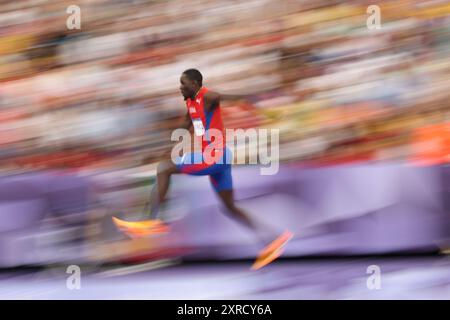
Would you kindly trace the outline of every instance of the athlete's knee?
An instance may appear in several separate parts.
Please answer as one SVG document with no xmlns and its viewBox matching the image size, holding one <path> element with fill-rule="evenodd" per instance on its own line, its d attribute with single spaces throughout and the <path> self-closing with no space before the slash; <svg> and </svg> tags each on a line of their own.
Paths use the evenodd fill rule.
<svg viewBox="0 0 450 320">
<path fill-rule="evenodd" d="M 159 176 L 164 174 L 165 172 L 165 166 L 163 162 L 160 162 L 157 166 L 157 175 Z"/>
<path fill-rule="evenodd" d="M 158 176 L 165 175 L 170 175 L 176 172 L 176 167 L 170 160 L 166 160 L 159 163 L 157 167 L 157 174 Z"/>
<path fill-rule="evenodd" d="M 223 205 L 227 210 L 232 212 L 233 213 L 240 211 L 238 209 L 233 202 L 227 201 L 223 201 Z"/>
</svg>

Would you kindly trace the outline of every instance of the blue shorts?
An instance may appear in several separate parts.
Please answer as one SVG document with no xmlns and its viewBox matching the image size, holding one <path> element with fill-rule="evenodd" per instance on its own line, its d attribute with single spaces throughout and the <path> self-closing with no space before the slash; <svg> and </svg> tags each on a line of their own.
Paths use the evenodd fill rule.
<svg viewBox="0 0 450 320">
<path fill-rule="evenodd" d="M 218 192 L 226 190 L 232 190 L 232 177 L 231 172 L 232 152 L 227 148 L 225 148 L 221 161 L 216 161 L 216 163 L 210 164 L 205 163 L 202 153 L 188 153 L 177 159 L 176 165 L 178 172 L 193 175 L 200 176 L 209 175 L 211 183 L 215 191 Z"/>
</svg>

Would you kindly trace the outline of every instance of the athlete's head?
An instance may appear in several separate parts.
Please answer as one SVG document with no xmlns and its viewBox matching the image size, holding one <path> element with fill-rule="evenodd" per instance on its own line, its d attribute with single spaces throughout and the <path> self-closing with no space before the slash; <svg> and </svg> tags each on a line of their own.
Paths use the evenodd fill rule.
<svg viewBox="0 0 450 320">
<path fill-rule="evenodd" d="M 193 98 L 198 91 L 202 86 L 202 84 L 203 78 L 201 73 L 196 69 L 188 69 L 183 72 L 180 78 L 180 90 L 185 100 L 189 98 Z"/>
</svg>

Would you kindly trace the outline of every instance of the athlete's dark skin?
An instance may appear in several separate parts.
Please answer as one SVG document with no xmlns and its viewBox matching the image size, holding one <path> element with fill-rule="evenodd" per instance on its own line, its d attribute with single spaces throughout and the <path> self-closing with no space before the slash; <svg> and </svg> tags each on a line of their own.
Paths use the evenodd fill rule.
<svg viewBox="0 0 450 320">
<path fill-rule="evenodd" d="M 155 218 L 153 213 L 157 211 L 159 204 L 164 202 L 168 191 L 171 177 L 174 174 L 180 173 L 174 163 L 169 159 L 160 162 L 157 168 L 157 186 L 153 191 L 150 203 L 152 208 L 152 217 Z M 225 212 L 249 228 L 256 230 L 257 228 L 254 222 L 250 219 L 248 215 L 235 205 L 233 190 L 224 190 L 217 193 L 219 197 L 226 209 Z M 207 91 L 204 96 L 204 106 L 207 111 L 211 111 L 219 105 L 221 100 L 245 100 L 245 96 L 231 95 L 222 95 L 212 91 Z M 201 88 L 201 85 L 196 81 L 189 78 L 186 74 L 182 74 L 180 78 L 180 91 L 185 100 L 189 98 L 194 99 Z M 192 123 L 189 113 L 186 113 L 184 121 L 180 128 L 191 129 Z"/>
</svg>

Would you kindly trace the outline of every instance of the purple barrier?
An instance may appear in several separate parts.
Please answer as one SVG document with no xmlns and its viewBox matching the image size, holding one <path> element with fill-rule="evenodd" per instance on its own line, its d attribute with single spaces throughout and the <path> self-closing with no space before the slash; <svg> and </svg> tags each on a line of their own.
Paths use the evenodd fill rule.
<svg viewBox="0 0 450 320">
<path fill-rule="evenodd" d="M 57 235 L 64 232 L 74 224 L 82 223 L 86 220 L 84 214 L 88 207 L 89 191 L 89 180 L 72 175 L 55 172 L 43 172 L 39 173 L 27 174 L 0 178 L 0 267 L 7 267 L 28 264 L 34 264 L 42 262 L 48 263 L 54 259 L 62 259 L 62 255 L 57 250 L 69 243 L 61 244 Z M 50 218 L 59 217 L 54 221 L 44 225 L 46 217 Z"/>
<path fill-rule="evenodd" d="M 291 229 L 297 235 L 286 248 L 286 256 L 328 254 L 375 254 L 399 251 L 427 250 L 447 244 L 450 238 L 450 213 L 448 200 L 450 193 L 450 167 L 416 167 L 399 164 L 373 164 L 375 165 L 341 166 L 312 169 L 282 166 L 278 174 L 271 176 L 261 176 L 258 166 L 234 167 L 233 174 L 236 202 L 255 219 L 280 232 L 284 229 Z M 59 233 L 61 228 L 83 222 L 83 213 L 88 208 L 92 180 L 53 172 L 17 176 L 0 179 L 0 266 L 12 266 L 27 263 L 46 263 L 63 259 L 63 255 L 55 253 L 60 246 L 57 236 L 53 237 L 45 251 L 37 248 L 36 239 Z M 173 232 L 162 245 L 168 247 L 189 247 L 197 249 L 189 258 L 227 259 L 232 258 L 253 258 L 261 248 L 258 240 L 253 233 L 227 216 L 219 203 L 207 177 L 176 175 L 173 180 L 167 212 L 174 215 L 172 225 Z M 49 227 L 39 224 L 49 213 L 61 217 L 62 224 Z M 71 258 L 84 259 L 82 251 L 68 253 Z M 108 232 L 118 236 L 118 231 L 112 227 Z"/>
<path fill-rule="evenodd" d="M 88 179 L 79 177 L 67 176 L 55 176 L 49 181 L 48 192 L 48 196 L 47 194 L 51 212 L 57 216 L 64 217 L 66 222 L 84 222 L 86 217 L 82 214 L 87 211 L 89 205 L 90 191 L 89 187 L 90 183 Z M 68 219 L 71 217 L 77 217 L 73 219 Z"/>
<path fill-rule="evenodd" d="M 45 200 L 42 193 L 39 188 L 32 184 L 24 181 L 5 181 L 0 184 L 0 232 L 26 228 L 35 224 L 43 218 L 47 209 Z"/>
<path fill-rule="evenodd" d="M 249 167 L 235 168 L 233 175 L 238 203 L 254 218 L 280 231 L 287 228 L 295 232 L 297 236 L 286 249 L 286 254 L 292 256 L 318 254 L 376 254 L 403 251 L 435 249 L 450 240 L 450 212 L 445 208 L 444 193 L 447 187 L 443 180 L 444 173 L 449 176 L 448 168 L 436 167 L 418 167 L 396 164 L 376 164 L 378 165 L 342 166 L 313 169 L 282 167 L 277 176 L 260 176 L 258 169 Z M 201 248 L 193 257 L 224 258 L 252 258 L 258 248 L 256 239 L 252 233 L 224 215 L 206 179 L 181 176 L 176 178 L 176 191 L 189 206 L 189 214 L 175 223 L 176 227 L 186 235 L 182 244 Z"/>
</svg>

